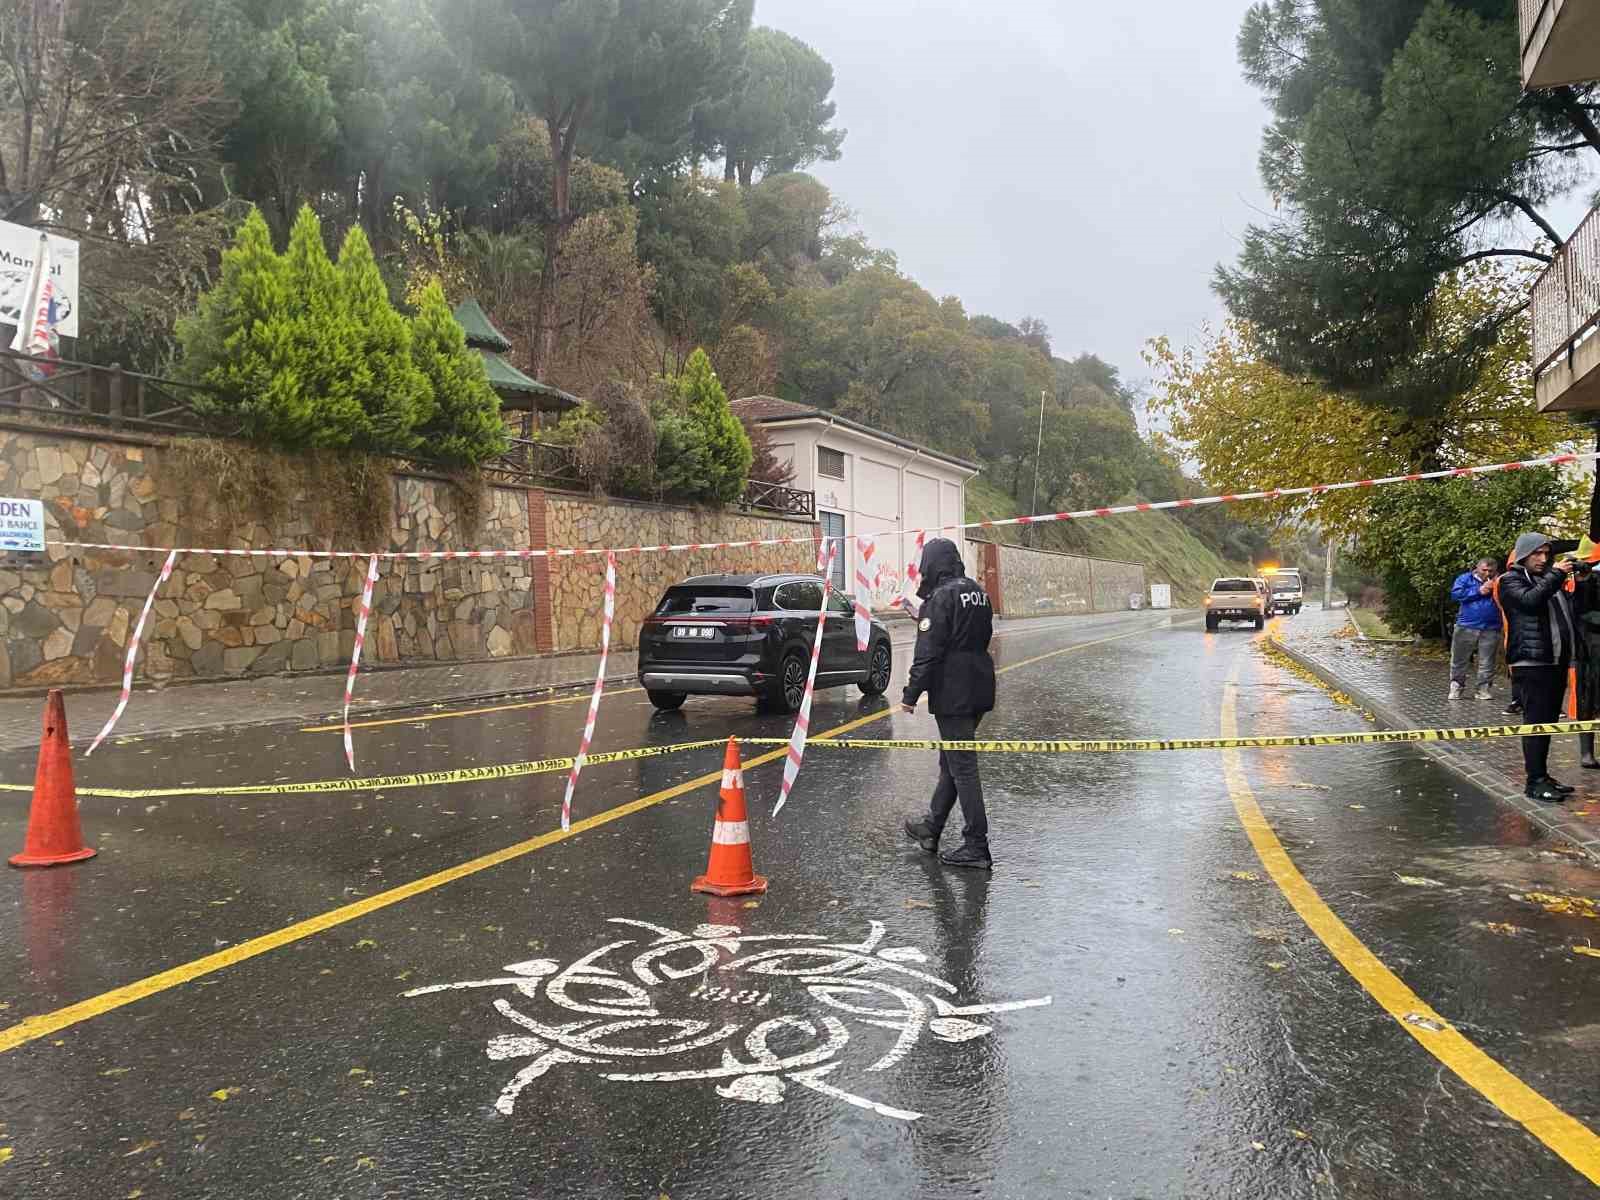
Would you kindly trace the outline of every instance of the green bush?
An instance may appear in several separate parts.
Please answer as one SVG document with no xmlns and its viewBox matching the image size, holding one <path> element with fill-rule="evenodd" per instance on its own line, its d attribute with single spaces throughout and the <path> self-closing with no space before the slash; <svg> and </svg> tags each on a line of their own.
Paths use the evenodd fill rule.
<svg viewBox="0 0 1600 1200">
<path fill-rule="evenodd" d="M 504 452 L 509 444 L 498 395 L 491 389 L 481 356 L 467 347 L 463 330 L 451 312 L 439 282 L 433 281 L 422 292 L 411 332 L 411 359 L 428 385 L 431 397 L 430 412 L 420 431 L 422 454 L 431 459 L 457 465 L 474 465 Z"/>
<path fill-rule="evenodd" d="M 395 453 L 413 452 L 422 441 L 417 432 L 433 415 L 434 399 L 429 380 L 413 357 L 413 324 L 393 307 L 366 234 L 359 225 L 351 227 L 342 245 L 337 270 L 343 308 L 342 319 L 350 335 L 355 367 L 354 392 L 363 414 L 363 439 L 356 444 Z"/>
<path fill-rule="evenodd" d="M 1546 519 L 1566 501 L 1571 489 L 1554 470 L 1540 469 L 1501 473 L 1416 486 L 1381 489 L 1372 496 L 1369 517 L 1354 555 L 1356 562 L 1378 580 L 1384 591 L 1386 623 L 1399 634 L 1435 635 L 1455 616 L 1448 594 L 1454 578 L 1483 556 L 1504 563 L 1518 533 L 1541 529 Z"/>
<path fill-rule="evenodd" d="M 728 504 L 740 498 L 747 483 L 754 455 L 749 437 L 734 412 L 703 348 L 695 350 L 679 375 L 667 380 L 655 415 L 657 438 L 657 482 L 668 496 Z"/>
</svg>

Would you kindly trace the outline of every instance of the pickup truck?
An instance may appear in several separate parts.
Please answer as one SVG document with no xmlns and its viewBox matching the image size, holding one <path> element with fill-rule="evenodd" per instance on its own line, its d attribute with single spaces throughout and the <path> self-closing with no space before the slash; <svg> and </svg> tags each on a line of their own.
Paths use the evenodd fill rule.
<svg viewBox="0 0 1600 1200">
<path fill-rule="evenodd" d="M 1205 627 L 1208 632 L 1215 632 L 1222 621 L 1251 621 L 1258 631 L 1264 627 L 1268 599 L 1265 587 L 1255 579 L 1244 577 L 1216 578 L 1205 598 Z"/>
</svg>

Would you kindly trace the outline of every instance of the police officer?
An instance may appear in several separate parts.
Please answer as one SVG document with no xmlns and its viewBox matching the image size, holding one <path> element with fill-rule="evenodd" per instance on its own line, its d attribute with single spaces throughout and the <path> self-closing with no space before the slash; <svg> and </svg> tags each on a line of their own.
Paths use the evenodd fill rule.
<svg viewBox="0 0 1600 1200">
<path fill-rule="evenodd" d="M 983 715 L 993 710 L 995 699 L 995 668 L 987 649 L 992 638 L 992 607 L 981 585 L 967 577 L 954 542 L 938 537 L 926 543 L 921 563 L 919 636 L 902 701 L 903 711 L 911 713 L 925 691 L 942 740 L 973 740 Z M 939 839 L 953 807 L 959 799 L 963 820 L 963 839 L 960 848 L 939 855 L 945 865 L 988 870 L 992 867 L 985 810 L 976 751 L 939 751 L 940 775 L 926 816 L 905 821 L 905 833 L 929 854 L 937 852 Z"/>
</svg>

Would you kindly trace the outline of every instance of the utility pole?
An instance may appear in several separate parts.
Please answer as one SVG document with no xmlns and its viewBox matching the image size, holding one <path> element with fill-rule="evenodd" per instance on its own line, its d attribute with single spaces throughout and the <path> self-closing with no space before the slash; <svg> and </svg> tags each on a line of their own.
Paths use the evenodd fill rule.
<svg viewBox="0 0 1600 1200">
<path fill-rule="evenodd" d="M 1028 515 L 1037 515 L 1037 496 L 1042 448 L 1042 435 L 1044 420 L 1046 399 L 1048 394 L 1048 389 L 1041 389 L 1041 398 L 1035 460 L 1035 478 L 1033 484 L 1033 492 Z M 1036 544 L 1036 537 L 1030 525 L 1029 536 L 1030 545 Z"/>
<path fill-rule="evenodd" d="M 1326 557 L 1324 581 L 1324 610 L 1330 609 L 1332 605 L 1334 560 L 1334 542 L 1330 536 L 1326 545 Z"/>
</svg>

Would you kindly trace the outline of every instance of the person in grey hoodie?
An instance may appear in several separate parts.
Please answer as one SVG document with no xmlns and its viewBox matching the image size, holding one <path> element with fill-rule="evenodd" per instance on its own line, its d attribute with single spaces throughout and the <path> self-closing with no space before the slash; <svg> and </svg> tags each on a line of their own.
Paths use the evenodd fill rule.
<svg viewBox="0 0 1600 1200">
<path fill-rule="evenodd" d="M 1537 532 L 1518 536 L 1507 572 L 1497 581 L 1496 596 L 1505 618 L 1506 634 L 1505 658 L 1513 673 L 1514 690 L 1524 709 L 1524 724 L 1546 724 L 1559 720 L 1570 671 L 1579 649 L 1571 599 L 1567 586 L 1574 564 L 1570 561 L 1553 563 L 1550 540 Z M 1525 736 L 1522 740 L 1527 796 L 1548 803 L 1560 803 L 1576 789 L 1550 778 L 1547 768 L 1550 740 L 1549 736 Z"/>
</svg>

